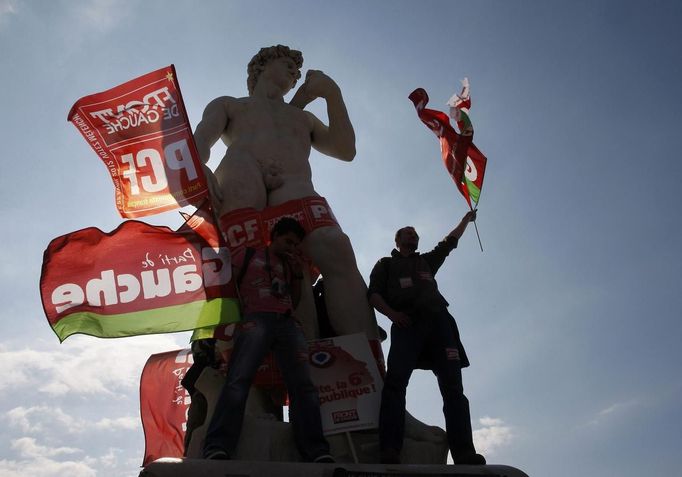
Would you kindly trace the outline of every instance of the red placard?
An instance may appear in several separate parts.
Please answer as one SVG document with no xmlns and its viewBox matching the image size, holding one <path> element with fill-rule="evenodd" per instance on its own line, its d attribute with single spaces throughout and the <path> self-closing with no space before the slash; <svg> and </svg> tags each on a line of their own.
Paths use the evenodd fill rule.
<svg viewBox="0 0 682 477">
<path fill-rule="evenodd" d="M 155 214 L 198 202 L 209 194 L 182 98 L 174 67 L 170 65 L 132 80 L 106 91 L 81 98 L 74 105 L 69 113 L 68 118 L 78 129 L 109 170 L 114 184 L 116 205 L 121 217 L 130 218 Z"/>
</svg>

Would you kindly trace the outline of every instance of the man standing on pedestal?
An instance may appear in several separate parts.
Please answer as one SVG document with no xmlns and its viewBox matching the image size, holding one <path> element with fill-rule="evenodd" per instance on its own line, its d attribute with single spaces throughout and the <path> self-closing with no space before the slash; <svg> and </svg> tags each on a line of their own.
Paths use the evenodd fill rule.
<svg viewBox="0 0 682 477">
<path fill-rule="evenodd" d="M 301 329 L 293 314 L 301 293 L 302 266 L 299 247 L 306 233 L 295 219 L 283 218 L 272 229 L 270 246 L 258 250 L 248 249 L 234 257 L 233 276 L 239 276 L 239 291 L 243 317 L 236 334 L 234 348 L 230 357 L 225 384 L 218 399 L 205 439 L 203 454 L 207 459 L 229 459 L 234 457 L 241 431 L 246 402 L 253 379 L 266 354 L 272 350 L 285 382 L 290 400 L 290 418 L 297 447 L 304 460 L 311 462 L 334 462 L 329 453 L 329 446 L 322 432 L 318 392 L 311 380 L 308 365 L 308 348 Z M 254 253 L 250 256 L 245 256 L 248 250 Z"/>
<path fill-rule="evenodd" d="M 469 222 L 475 220 L 477 212 L 471 211 L 466 214 L 454 230 L 431 251 L 423 254 L 417 252 L 419 237 L 413 227 L 405 227 L 397 231 L 395 238 L 396 247 L 391 256 L 382 258 L 371 272 L 368 295 L 370 304 L 392 321 L 391 342 L 383 391 L 380 416 L 380 446 L 382 463 L 400 463 L 400 452 L 402 448 L 405 422 L 405 401 L 406 389 L 411 375 L 421 359 L 428 359 L 437 378 L 443 401 L 448 443 L 455 464 L 485 464 L 485 458 L 476 453 L 473 442 L 468 400 L 463 392 L 461 368 L 469 365 L 454 319 L 447 310 L 448 303 L 438 291 L 435 275 L 447 256 L 456 246 Z"/>
</svg>

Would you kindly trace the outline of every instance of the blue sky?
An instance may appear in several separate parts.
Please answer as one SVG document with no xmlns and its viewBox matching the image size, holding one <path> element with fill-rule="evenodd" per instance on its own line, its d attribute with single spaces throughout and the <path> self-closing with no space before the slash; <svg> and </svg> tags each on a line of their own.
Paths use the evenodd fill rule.
<svg viewBox="0 0 682 477">
<path fill-rule="evenodd" d="M 334 2 L 27 1 L 0 0 L 0 129 L 2 135 L 1 212 L 4 239 L 0 254 L 0 361 L 6 365 L 0 387 L 0 472 L 4 475 L 79 476 L 137 475 L 143 451 L 137 392 L 140 371 L 149 354 L 186 346 L 187 334 L 104 340 L 76 335 L 60 345 L 44 319 L 37 289 L 43 250 L 52 238 L 91 225 L 109 231 L 122 222 L 115 210 L 112 185 L 105 168 L 65 116 L 77 99 L 174 62 L 193 127 L 209 100 L 221 95 L 246 96 L 246 64 L 259 47 L 282 43 L 304 52 L 304 68 L 322 69 L 339 83 L 356 131 L 358 154 L 351 164 L 312 154 L 315 188 L 328 199 L 353 244 L 365 279 L 377 259 L 391 251 L 394 230 L 409 223 L 419 230 L 423 251 L 436 244 L 467 210 L 440 161 L 437 140 L 417 119 L 407 95 L 417 86 L 428 90 L 433 108 L 442 109 L 465 75 L 471 80 L 476 143 L 489 159 L 478 222 L 485 253 L 480 252 L 473 229 L 468 231 L 437 277 L 456 317 L 473 365 L 463 373 L 478 445 L 491 462 L 516 466 L 535 476 L 614 475 L 678 475 L 682 442 L 682 350 L 682 267 L 680 211 L 682 96 L 682 6 L 677 2 L 338 1 Z M 408 409 L 424 422 L 443 426 L 436 383 L 429 373 L 416 372 L 408 392 Z M 152 224 L 178 225 L 176 212 L 148 218 Z M 216 167 L 223 150 L 216 145 L 209 165 Z M 324 107 L 318 100 L 310 109 L 326 120 Z"/>
</svg>

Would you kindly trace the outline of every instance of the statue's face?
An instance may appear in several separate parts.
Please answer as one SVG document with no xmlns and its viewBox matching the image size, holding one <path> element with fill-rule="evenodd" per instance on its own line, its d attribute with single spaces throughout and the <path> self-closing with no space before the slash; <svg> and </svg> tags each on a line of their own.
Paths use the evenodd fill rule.
<svg viewBox="0 0 682 477">
<path fill-rule="evenodd" d="M 295 86 L 298 69 L 294 60 L 288 57 L 279 57 L 268 62 L 265 67 L 262 76 L 267 78 L 282 90 L 284 95 Z"/>
</svg>

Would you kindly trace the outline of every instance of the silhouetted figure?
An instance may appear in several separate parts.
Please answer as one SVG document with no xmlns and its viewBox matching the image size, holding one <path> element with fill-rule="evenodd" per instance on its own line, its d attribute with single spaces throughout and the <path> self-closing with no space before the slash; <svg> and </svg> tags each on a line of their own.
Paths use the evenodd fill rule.
<svg viewBox="0 0 682 477">
<path fill-rule="evenodd" d="M 449 447 L 455 464 L 485 464 L 484 457 L 476 453 L 473 442 L 468 400 L 463 392 L 461 368 L 469 365 L 454 319 L 447 310 L 448 304 L 438 290 L 435 275 L 447 256 L 456 246 L 469 222 L 475 220 L 477 212 L 473 211 L 466 214 L 454 230 L 431 251 L 423 254 L 417 252 L 419 237 L 413 227 L 405 227 L 397 231 L 395 238 L 396 248 L 390 257 L 384 257 L 376 264 L 371 273 L 368 293 L 370 304 L 392 321 L 391 342 L 383 391 L 380 416 L 380 449 L 382 463 L 399 463 L 405 429 L 405 400 L 406 390 L 411 374 L 424 358 L 428 359 L 437 378 L 444 405 L 444 412 Z"/>
</svg>

